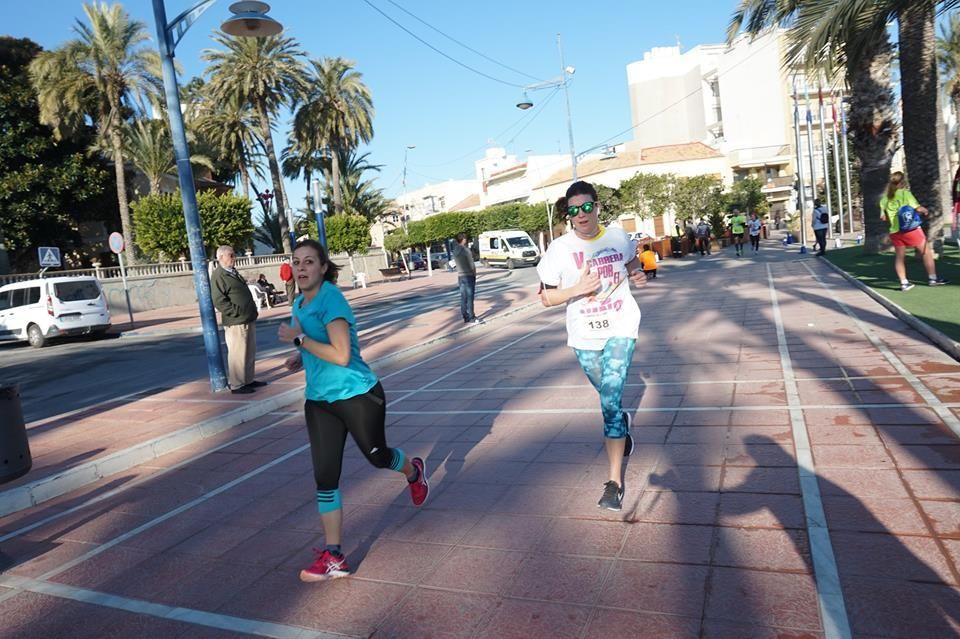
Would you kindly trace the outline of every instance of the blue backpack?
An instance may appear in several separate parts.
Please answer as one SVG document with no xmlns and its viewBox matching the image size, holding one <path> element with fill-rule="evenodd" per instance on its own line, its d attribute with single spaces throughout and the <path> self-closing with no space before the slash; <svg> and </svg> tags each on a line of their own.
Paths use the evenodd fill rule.
<svg viewBox="0 0 960 639">
<path fill-rule="evenodd" d="M 908 232 L 920 227 L 922 223 L 921 217 L 914 207 L 908 205 L 904 205 L 899 209 L 897 214 L 899 223 L 899 228 L 900 232 Z"/>
</svg>

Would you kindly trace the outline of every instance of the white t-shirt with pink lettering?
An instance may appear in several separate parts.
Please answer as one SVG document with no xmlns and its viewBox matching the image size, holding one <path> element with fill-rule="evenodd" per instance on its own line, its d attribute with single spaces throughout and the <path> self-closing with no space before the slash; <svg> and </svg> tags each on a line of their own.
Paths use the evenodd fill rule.
<svg viewBox="0 0 960 639">
<path fill-rule="evenodd" d="M 591 271 L 600 274 L 601 286 L 595 297 L 585 297 L 569 301 L 566 308 L 566 321 L 569 347 L 585 350 L 602 350 L 609 337 L 637 338 L 641 315 L 640 310 L 631 292 L 626 264 L 635 258 L 636 245 L 621 228 L 601 228 L 600 234 L 591 240 L 582 240 L 572 231 L 552 241 L 537 268 L 541 281 L 546 285 L 566 289 L 579 281 L 584 262 L 589 260 Z"/>
</svg>

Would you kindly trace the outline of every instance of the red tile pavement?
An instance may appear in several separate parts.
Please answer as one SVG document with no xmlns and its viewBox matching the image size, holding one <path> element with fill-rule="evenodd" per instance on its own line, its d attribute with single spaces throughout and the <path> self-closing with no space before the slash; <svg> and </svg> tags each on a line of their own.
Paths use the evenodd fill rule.
<svg viewBox="0 0 960 639">
<path fill-rule="evenodd" d="M 117 487 L 125 490 L 0 543 L 2 558 L 14 564 L 0 579 L 0 636 L 242 636 L 200 625 L 41 594 L 10 589 L 5 576 L 18 576 L 206 613 L 215 625 L 227 615 L 249 621 L 245 631 L 257 637 L 257 621 L 284 624 L 292 637 L 303 629 L 351 636 L 400 637 L 736 637 L 819 638 L 828 636 L 818 603 L 816 574 L 797 463 L 806 457 L 794 434 L 764 265 L 743 261 L 718 270 L 704 262 L 681 265 L 637 294 L 645 316 L 624 402 L 634 413 L 635 453 L 626 463 L 624 512 L 598 511 L 596 504 L 606 473 L 596 397 L 564 344 L 561 312 L 534 307 L 378 367 L 389 398 L 388 440 L 427 459 L 433 494 L 423 509 L 412 508 L 404 479 L 370 467 L 350 441 L 343 469 L 344 547 L 355 576 L 322 584 L 303 584 L 295 577 L 323 541 L 313 499 L 314 483 L 308 452 L 302 451 L 265 470 L 267 464 L 307 444 L 299 400 L 266 416 L 0 521 L 0 537 Z M 803 265 L 774 258 L 769 262 L 801 404 L 792 413 L 803 420 L 853 637 L 943 637 L 960 635 L 960 441 L 941 416 L 954 406 L 924 406 L 913 380 L 902 377 L 829 295 L 837 295 L 942 403 L 957 402 L 960 366 L 898 324 L 884 310 L 812 261 L 808 262 L 829 288 L 819 288 Z M 226 411 L 237 403 L 213 401 L 200 381 L 33 425 L 39 471 L 184 424 Z M 455 309 L 442 309 L 425 322 L 366 337 L 365 355 L 372 360 L 461 326 Z M 358 305 L 386 292 L 452 284 L 452 276 L 430 282 L 424 278 L 347 293 Z M 490 303 L 502 309 L 536 301 L 534 291 L 525 289 Z M 297 387 L 301 378 L 276 372 L 268 391 Z M 149 524 L 176 507 L 187 510 L 154 526 Z M 128 427 L 112 434 L 104 425 L 121 418 Z M 146 531 L 117 539 L 146 523 Z"/>
</svg>

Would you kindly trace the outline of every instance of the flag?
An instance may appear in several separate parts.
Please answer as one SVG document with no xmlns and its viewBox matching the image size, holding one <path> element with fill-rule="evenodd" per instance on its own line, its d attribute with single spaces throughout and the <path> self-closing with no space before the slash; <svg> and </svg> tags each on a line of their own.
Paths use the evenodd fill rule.
<svg viewBox="0 0 960 639">
<path fill-rule="evenodd" d="M 837 113 L 835 100 L 831 100 L 831 107 L 832 127 L 835 133 L 837 129 Z"/>
</svg>

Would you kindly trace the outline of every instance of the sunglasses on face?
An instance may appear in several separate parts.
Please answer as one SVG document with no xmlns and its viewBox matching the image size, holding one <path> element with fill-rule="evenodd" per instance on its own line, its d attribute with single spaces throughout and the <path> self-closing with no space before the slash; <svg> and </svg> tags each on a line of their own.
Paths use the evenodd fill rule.
<svg viewBox="0 0 960 639">
<path fill-rule="evenodd" d="M 587 201 L 578 206 L 574 205 L 568 206 L 566 212 L 568 217 L 574 217 L 578 215 L 581 210 L 587 214 L 591 214 L 598 204 L 592 201 Z"/>
</svg>

